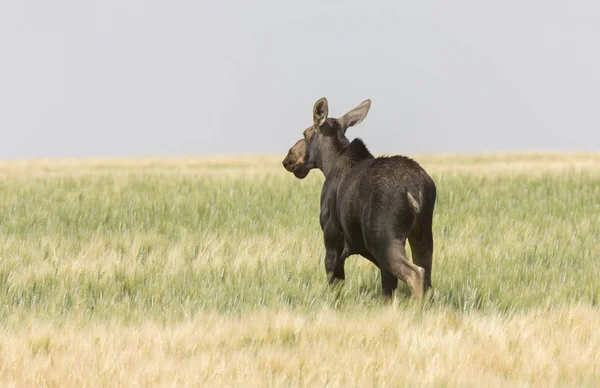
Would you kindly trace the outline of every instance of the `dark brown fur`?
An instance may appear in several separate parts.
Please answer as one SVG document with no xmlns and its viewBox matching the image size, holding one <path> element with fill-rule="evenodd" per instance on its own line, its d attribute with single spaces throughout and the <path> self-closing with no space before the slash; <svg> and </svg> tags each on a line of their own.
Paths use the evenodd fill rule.
<svg viewBox="0 0 600 388">
<path fill-rule="evenodd" d="M 396 288 L 399 278 L 408 285 L 414 298 L 419 301 L 431 286 L 432 254 L 433 250 L 432 221 L 436 196 L 436 187 L 433 181 L 418 163 L 406 156 L 374 157 L 359 138 L 349 142 L 345 135 L 347 128 L 359 124 L 367 115 L 371 102 L 367 100 L 340 118 L 328 118 L 328 101 L 324 97 L 315 103 L 313 110 L 313 125 L 304 131 L 304 138 L 299 140 L 289 151 L 283 162 L 285 168 L 301 180 L 315 167 L 322 171 L 326 179 L 322 190 L 320 223 L 323 231 L 326 251 L 325 266 L 330 282 L 345 279 L 344 264 L 346 257 L 359 253 L 380 268 L 384 296 L 388 299 Z M 413 263 L 408 259 L 405 248 L 406 238 L 410 243 L 413 254 Z"/>
</svg>

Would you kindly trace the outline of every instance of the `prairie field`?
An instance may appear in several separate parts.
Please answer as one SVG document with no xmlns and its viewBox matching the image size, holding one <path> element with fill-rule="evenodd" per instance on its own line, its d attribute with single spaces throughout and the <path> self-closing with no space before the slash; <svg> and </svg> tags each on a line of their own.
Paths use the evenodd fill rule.
<svg viewBox="0 0 600 388">
<path fill-rule="evenodd" d="M 0 161 L 0 386 L 311 386 L 401 387 L 406 386 L 600 386 L 600 153 L 496 153 L 492 154 L 411 154 L 435 179 L 438 195 L 434 218 L 433 290 L 421 307 L 410 301 L 408 287 L 401 282 L 392 306 L 383 306 L 378 269 L 357 255 L 346 260 L 346 282 L 331 288 L 326 281 L 322 235 L 319 223 L 319 199 L 323 176 L 316 170 L 301 182 L 281 167 L 282 155 L 138 159 L 52 159 Z"/>
</svg>

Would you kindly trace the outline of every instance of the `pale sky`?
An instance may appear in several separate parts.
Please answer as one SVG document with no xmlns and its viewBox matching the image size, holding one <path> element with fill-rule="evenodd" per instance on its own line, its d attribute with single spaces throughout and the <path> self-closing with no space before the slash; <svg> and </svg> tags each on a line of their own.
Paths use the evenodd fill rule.
<svg viewBox="0 0 600 388">
<path fill-rule="evenodd" d="M 600 150 L 600 3 L 592 1 L 314 1 L 106 1 L 5 1 L 0 2 L 0 159 L 40 157 L 179 156 L 249 153 L 285 153 L 312 121 L 312 106 L 319 97 L 328 97 L 331 115 L 339 116 L 369 97 L 373 102 L 369 115 L 361 125 L 348 131 L 349 138 L 360 136 L 374 153 L 399 153 L 546 150 Z"/>
</svg>

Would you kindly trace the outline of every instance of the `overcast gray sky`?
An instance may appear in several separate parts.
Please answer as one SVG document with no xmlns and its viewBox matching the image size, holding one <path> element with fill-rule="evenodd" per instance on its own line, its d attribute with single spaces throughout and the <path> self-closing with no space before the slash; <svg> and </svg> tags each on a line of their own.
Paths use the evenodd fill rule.
<svg viewBox="0 0 600 388">
<path fill-rule="evenodd" d="M 339 116 L 367 98 L 373 99 L 368 119 L 347 134 L 362 137 L 374 153 L 404 153 L 515 150 L 600 150 L 600 3 L 592 1 L 315 1 L 140 1 L 118 0 L 86 1 L 32 1 L 1 1 L 0 9 L 0 158 L 52 157 L 157 156 L 252 153 L 285 153 L 311 122 L 313 102 L 324 95 L 329 99 L 330 115 Z"/>
</svg>

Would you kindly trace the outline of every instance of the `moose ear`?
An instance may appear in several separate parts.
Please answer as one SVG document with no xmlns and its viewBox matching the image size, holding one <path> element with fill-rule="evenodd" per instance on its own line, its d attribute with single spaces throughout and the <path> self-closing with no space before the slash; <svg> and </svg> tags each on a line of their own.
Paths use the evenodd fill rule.
<svg viewBox="0 0 600 388">
<path fill-rule="evenodd" d="M 324 97 L 317 101 L 314 105 L 313 110 L 313 120 L 315 128 L 320 128 L 324 124 L 327 119 L 328 115 L 328 100 Z"/>
<path fill-rule="evenodd" d="M 337 121 L 339 121 L 343 131 L 350 127 L 354 126 L 360 123 L 364 120 L 368 113 L 371 105 L 371 100 L 367 99 L 359 105 L 348 112 Z"/>
</svg>

